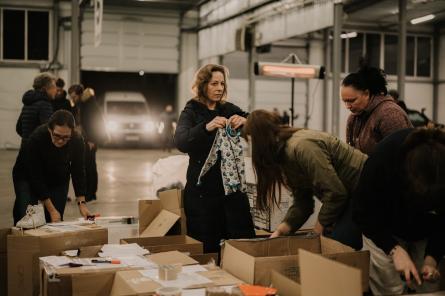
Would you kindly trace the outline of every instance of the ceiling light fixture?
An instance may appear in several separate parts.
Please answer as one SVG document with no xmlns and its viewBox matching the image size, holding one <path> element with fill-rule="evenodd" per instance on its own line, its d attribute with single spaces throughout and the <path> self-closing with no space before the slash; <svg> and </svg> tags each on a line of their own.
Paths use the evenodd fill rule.
<svg viewBox="0 0 445 296">
<path fill-rule="evenodd" d="M 425 22 L 431 20 L 435 18 L 435 15 L 434 14 L 431 14 L 427 15 L 413 19 L 409 22 L 414 25 L 417 24 Z"/>
<path fill-rule="evenodd" d="M 351 38 L 354 38 L 358 36 L 357 32 L 347 32 L 349 33 L 344 33 L 339 36 L 343 39 Z"/>
</svg>

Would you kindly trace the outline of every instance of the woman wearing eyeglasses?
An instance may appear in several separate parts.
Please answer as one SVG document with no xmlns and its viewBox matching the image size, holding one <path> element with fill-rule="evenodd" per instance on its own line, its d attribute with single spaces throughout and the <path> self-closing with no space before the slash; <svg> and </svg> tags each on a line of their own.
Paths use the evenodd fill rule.
<svg viewBox="0 0 445 296">
<path fill-rule="evenodd" d="M 184 205 L 187 222 L 187 229 L 189 235 L 203 242 L 205 252 L 218 252 L 221 239 L 234 238 L 250 238 L 255 236 L 253 223 L 250 212 L 250 207 L 246 194 L 239 191 L 226 196 L 222 178 L 221 165 L 221 157 L 215 159 L 216 163 L 200 179 L 199 176 L 213 145 L 219 129 L 230 127 L 226 129 L 229 133 L 240 128 L 246 121 L 246 114 L 237 106 L 226 101 L 227 93 L 227 71 L 225 67 L 220 65 L 208 64 L 197 71 L 193 87 L 195 97 L 187 103 L 179 118 L 175 135 L 175 142 L 179 150 L 188 154 L 190 158 L 187 173 L 187 181 L 184 194 Z"/>
<path fill-rule="evenodd" d="M 16 172 L 23 181 L 16 191 L 16 197 L 13 214 L 14 218 L 14 224 L 20 226 L 17 222 L 22 219 L 21 225 L 26 225 L 29 220 L 38 219 L 32 216 L 34 211 L 28 211 L 28 216 L 23 204 L 29 201 L 34 205 L 40 200 L 45 209 L 45 217 L 47 222 L 57 222 L 63 220 L 63 216 L 71 177 L 80 213 L 84 218 L 91 214 L 85 204 L 86 179 L 84 161 L 84 146 L 82 137 L 74 131 L 75 124 L 72 114 L 64 110 L 59 110 L 52 115 L 47 123 L 37 128 L 30 136 L 27 143 L 21 147 L 16 163 Z"/>
</svg>

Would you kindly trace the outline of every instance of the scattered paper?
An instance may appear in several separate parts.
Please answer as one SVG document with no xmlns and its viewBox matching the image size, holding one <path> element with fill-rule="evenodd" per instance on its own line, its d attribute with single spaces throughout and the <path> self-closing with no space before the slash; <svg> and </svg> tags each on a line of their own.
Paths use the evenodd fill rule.
<svg viewBox="0 0 445 296">
<path fill-rule="evenodd" d="M 69 258 L 65 256 L 48 256 L 44 257 L 40 257 L 40 260 L 46 265 L 52 267 L 58 267 L 68 264 L 73 261 Z"/>
<path fill-rule="evenodd" d="M 157 265 L 152 262 L 148 261 L 145 257 L 139 256 L 134 255 L 132 256 L 127 256 L 117 257 L 115 258 L 121 260 L 121 264 L 124 264 L 130 266 L 138 267 L 142 267 L 146 269 L 157 269 Z"/>
<path fill-rule="evenodd" d="M 166 287 L 177 287 L 185 289 L 191 287 L 207 285 L 213 282 L 207 278 L 200 275 L 192 272 L 186 273 L 187 272 L 182 272 L 178 274 L 178 278 L 176 280 L 166 281 L 160 280 L 158 274 L 158 269 L 154 270 L 143 270 L 139 271 L 142 275 L 151 279 Z"/>
<path fill-rule="evenodd" d="M 122 244 L 124 245 L 116 244 L 106 244 L 102 247 L 101 252 L 99 255 L 101 257 L 110 257 L 115 258 L 131 256 L 137 255 L 141 256 L 144 255 L 149 254 L 149 251 L 141 247 L 137 244 L 135 243 L 131 243 L 133 244 Z"/>
<path fill-rule="evenodd" d="M 79 251 L 77 249 L 75 250 L 67 250 L 63 252 L 63 255 L 70 257 L 74 257 L 78 256 Z"/>
<path fill-rule="evenodd" d="M 188 266 L 183 266 L 182 268 L 182 272 L 190 273 L 201 272 L 209 271 L 201 265 L 190 265 Z"/>
</svg>

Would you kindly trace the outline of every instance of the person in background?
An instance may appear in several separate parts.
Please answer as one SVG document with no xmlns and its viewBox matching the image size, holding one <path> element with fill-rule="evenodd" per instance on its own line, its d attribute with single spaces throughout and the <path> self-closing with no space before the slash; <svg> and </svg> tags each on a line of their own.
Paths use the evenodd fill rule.
<svg viewBox="0 0 445 296">
<path fill-rule="evenodd" d="M 71 113 L 65 110 L 59 110 L 52 115 L 47 123 L 40 126 L 32 133 L 28 140 L 20 149 L 15 166 L 17 177 L 21 181 L 16 192 L 13 214 L 15 225 L 26 213 L 26 209 L 29 204 L 37 204 L 38 200 L 44 203 L 46 222 L 57 222 L 63 220 L 63 216 L 68 192 L 70 177 L 71 176 L 73 185 L 81 215 L 86 218 L 90 213 L 85 203 L 86 183 L 84 164 L 84 144 L 81 135 L 74 131 L 75 125 L 74 118 Z"/>
<path fill-rule="evenodd" d="M 397 104 L 398 105 L 406 112 L 407 112 L 407 108 L 405 102 L 403 100 L 399 100 L 399 94 L 397 90 L 393 89 L 392 89 L 388 91 L 388 95 L 392 97 Z"/>
<path fill-rule="evenodd" d="M 33 89 L 26 91 L 22 98 L 23 106 L 16 125 L 16 132 L 22 139 L 22 143 L 27 139 L 36 128 L 42 124 L 47 122 L 53 112 L 53 108 L 51 102 L 55 98 L 57 90 L 54 75 L 45 72 L 38 75 L 34 78 Z"/>
<path fill-rule="evenodd" d="M 281 203 L 281 187 L 285 186 L 291 191 L 294 200 L 283 221 L 273 233 L 272 237 L 291 234 L 298 230 L 314 212 L 314 195 L 323 203 L 314 230 L 317 234 L 322 234 L 356 249 L 360 249 L 362 245 L 361 233 L 352 220 L 351 193 L 356 186 L 362 169 L 367 157 L 366 155 L 327 133 L 312 130 L 293 128 L 282 124 L 279 116 L 274 113 L 263 110 L 256 110 L 250 114 L 244 126 L 244 133 L 247 137 L 252 149 L 252 162 L 257 178 L 257 206 L 260 210 L 269 211 Z"/>
<path fill-rule="evenodd" d="M 169 152 L 171 151 L 172 143 L 176 127 L 177 122 L 176 124 L 177 119 L 176 116 L 173 111 L 173 107 L 172 105 L 168 105 L 165 107 L 165 111 L 161 113 L 160 118 L 160 119 L 163 124 L 162 136 L 163 150 L 167 150 Z"/>
<path fill-rule="evenodd" d="M 57 90 L 55 98 L 52 102 L 52 104 L 54 112 L 60 110 L 66 110 L 71 112 L 72 106 L 71 108 L 70 102 L 67 98 L 67 92 L 64 90 L 65 82 L 61 77 L 56 80 L 56 84 Z"/>
<path fill-rule="evenodd" d="M 353 200 L 353 218 L 363 232 L 364 250 L 370 250 L 370 285 L 373 295 L 400 295 L 405 293 L 408 287 L 415 289 L 417 293 L 430 292 L 438 289 L 438 280 L 440 276 L 438 266 L 445 254 L 445 134 L 443 130 L 418 128 L 419 129 L 403 129 L 392 134 L 379 143 L 365 164 Z"/>
<path fill-rule="evenodd" d="M 71 99 L 75 104 L 76 111 L 78 118 L 78 126 L 85 141 L 85 164 L 87 183 L 86 201 L 90 201 L 98 199 L 96 195 L 98 187 L 98 176 L 96 159 L 96 155 L 98 147 L 98 143 L 101 143 L 104 139 L 104 120 L 96 99 L 94 90 L 90 88 L 83 89 L 83 85 L 72 85 L 69 90 L 69 95 Z"/>
<path fill-rule="evenodd" d="M 33 131 L 42 124 L 46 123 L 49 119 L 53 112 L 51 101 L 55 98 L 57 89 L 55 83 L 55 78 L 49 73 L 41 73 L 34 78 L 33 89 L 26 91 L 22 98 L 23 106 L 16 124 L 16 132 L 21 138 L 21 148 L 25 145 Z M 24 162 L 22 154 L 19 153 L 12 171 L 12 177 L 16 196 L 21 195 L 22 189 L 28 185 L 20 172 L 22 163 Z M 23 199 L 22 202 L 16 203 L 14 206 L 14 212 L 19 220 L 25 215 L 27 207 L 30 202 L 29 199 Z"/>
<path fill-rule="evenodd" d="M 405 112 L 396 103 L 391 97 L 387 96 L 387 85 L 386 76 L 383 70 L 373 67 L 367 66 L 362 60 L 360 69 L 356 72 L 348 74 L 342 82 L 341 91 L 341 98 L 347 109 L 351 111 L 347 121 L 346 134 L 346 139 L 347 143 L 367 154 L 371 153 L 378 142 L 382 140 L 391 133 L 400 129 L 413 127 Z"/>
<path fill-rule="evenodd" d="M 255 238 L 254 224 L 251 216 L 249 202 L 246 194 L 239 191 L 226 196 L 222 180 L 221 163 L 221 156 L 202 179 L 200 185 L 197 184 L 201 170 L 205 163 L 211 149 L 218 130 L 229 126 L 235 130 L 240 128 L 246 121 L 246 113 L 235 105 L 226 101 L 227 95 L 227 70 L 223 65 L 207 64 L 197 71 L 192 89 L 195 95 L 193 99 L 189 100 L 181 113 L 174 138 L 176 146 L 180 151 L 188 154 L 190 158 L 187 173 L 187 180 L 184 193 L 184 205 L 187 222 L 188 234 L 203 243 L 205 252 L 219 252 L 221 239 L 240 238 Z"/>
<path fill-rule="evenodd" d="M 290 117 L 288 113 L 286 112 L 288 111 L 283 111 L 283 114 L 281 118 L 282 124 L 285 125 L 290 126 Z"/>
</svg>

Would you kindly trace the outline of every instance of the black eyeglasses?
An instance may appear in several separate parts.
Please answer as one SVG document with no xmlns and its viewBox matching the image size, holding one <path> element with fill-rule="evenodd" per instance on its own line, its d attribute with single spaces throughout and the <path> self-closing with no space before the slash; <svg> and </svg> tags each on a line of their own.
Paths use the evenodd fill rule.
<svg viewBox="0 0 445 296">
<path fill-rule="evenodd" d="M 54 139 L 66 142 L 70 140 L 71 139 L 71 135 L 68 135 L 66 136 L 55 133 L 52 129 L 51 132 L 51 133 L 54 138 Z"/>
</svg>

